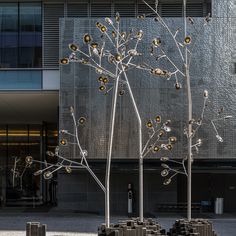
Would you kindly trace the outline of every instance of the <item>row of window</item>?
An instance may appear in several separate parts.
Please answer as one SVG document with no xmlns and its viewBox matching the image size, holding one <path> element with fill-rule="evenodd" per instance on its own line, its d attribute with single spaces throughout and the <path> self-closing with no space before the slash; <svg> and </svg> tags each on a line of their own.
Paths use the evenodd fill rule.
<svg viewBox="0 0 236 236">
<path fill-rule="evenodd" d="M 42 67 L 42 10 L 41 3 L 0 3 L 0 68 L 38 68 Z"/>
<path fill-rule="evenodd" d="M 135 4 L 131 1 L 110 3 L 107 0 L 107 3 L 98 3 L 94 2 L 88 3 L 70 3 L 66 4 L 62 3 L 54 4 L 43 4 L 44 18 L 42 19 L 42 4 L 40 2 L 28 3 L 0 3 L 0 68 L 54 68 L 58 65 L 59 39 L 59 18 L 64 16 L 69 17 L 96 17 L 113 16 L 118 11 L 122 17 L 134 17 L 141 14 L 148 14 L 152 11 L 143 3 L 139 3 Z M 181 3 L 170 4 L 160 3 L 158 9 L 159 13 L 164 17 L 181 17 L 183 14 L 183 8 Z M 187 16 L 201 17 L 207 14 L 210 10 L 209 3 L 201 2 L 203 3 L 187 3 Z M 44 33 L 44 60 L 42 63 L 42 30 Z M 42 29 L 42 20 L 44 21 L 43 30 Z"/>
<path fill-rule="evenodd" d="M 119 12 L 122 17 L 134 17 L 141 14 L 146 14 L 151 16 L 152 11 L 146 4 L 142 3 L 135 4 L 131 2 L 124 3 L 113 3 L 115 4 L 107 3 L 87 3 L 73 4 L 67 3 L 67 17 L 97 17 L 114 16 L 116 12 Z M 179 17 L 183 16 L 183 7 L 182 3 L 159 3 L 158 7 L 158 11 L 161 16 L 166 17 Z M 207 3 L 201 2 L 203 3 L 187 3 L 187 15 L 194 17 L 202 17 L 206 15 L 211 12 L 211 2 L 205 2 Z M 155 8 L 155 4 L 149 4 L 154 8 Z"/>
</svg>

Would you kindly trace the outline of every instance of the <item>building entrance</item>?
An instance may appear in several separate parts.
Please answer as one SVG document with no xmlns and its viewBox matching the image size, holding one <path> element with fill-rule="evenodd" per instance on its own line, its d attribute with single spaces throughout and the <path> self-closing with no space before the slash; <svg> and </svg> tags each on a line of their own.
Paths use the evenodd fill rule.
<svg viewBox="0 0 236 236">
<path fill-rule="evenodd" d="M 48 182 L 44 181 L 42 176 L 35 176 L 34 172 L 40 169 L 40 164 L 34 163 L 31 165 L 26 165 L 25 158 L 28 156 L 32 156 L 34 160 L 42 161 L 47 160 L 46 151 L 48 150 L 53 151 L 57 144 L 57 124 L 52 124 L 45 123 L 39 124 L 16 125 L 12 124 L 0 126 L 0 194 L 1 206 L 18 206 L 33 207 L 47 205 L 54 205 L 57 203 L 56 196 L 56 176 Z"/>
</svg>

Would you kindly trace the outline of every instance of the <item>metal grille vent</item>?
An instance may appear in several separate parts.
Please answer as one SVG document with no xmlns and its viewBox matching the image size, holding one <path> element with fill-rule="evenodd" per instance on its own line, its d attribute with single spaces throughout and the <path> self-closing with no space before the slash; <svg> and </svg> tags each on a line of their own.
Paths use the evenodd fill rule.
<svg viewBox="0 0 236 236">
<path fill-rule="evenodd" d="M 43 30 L 43 45 L 44 43 L 43 52 L 44 53 L 43 60 L 43 67 L 46 68 L 51 69 L 56 68 L 58 67 L 59 49 L 59 18 L 64 16 L 64 5 L 62 4 L 44 4 L 44 16 L 43 21 L 44 19 Z"/>
<path fill-rule="evenodd" d="M 196 17 L 203 17 L 203 4 L 199 3 L 200 4 L 188 4 L 187 7 L 187 16 Z"/>
<path fill-rule="evenodd" d="M 67 16 L 70 17 L 88 17 L 89 13 L 88 8 L 88 4 L 86 3 L 75 4 L 69 3 L 67 6 Z"/>
<path fill-rule="evenodd" d="M 111 4 L 103 3 L 92 3 L 91 6 L 91 17 L 111 17 L 112 15 L 112 8 Z"/>
<path fill-rule="evenodd" d="M 129 3 L 128 4 L 124 3 L 123 4 L 115 3 L 114 7 L 115 13 L 118 12 L 119 12 L 120 16 L 125 17 L 135 17 L 136 13 L 135 15 L 136 12 L 135 11 L 135 4 Z"/>
<path fill-rule="evenodd" d="M 161 4 L 161 16 L 166 17 L 181 17 L 182 15 L 182 4 Z"/>
<path fill-rule="evenodd" d="M 144 15 L 148 16 L 153 16 L 153 12 L 146 4 L 140 3 L 139 3 L 137 7 L 138 11 L 138 15 L 146 14 Z M 151 4 L 149 5 L 155 9 L 155 5 L 153 4 Z"/>
<path fill-rule="evenodd" d="M 211 3 L 207 3 L 207 6 L 206 9 L 207 7 L 206 11 L 207 9 L 206 16 L 208 13 L 212 13 L 212 4 Z"/>
</svg>

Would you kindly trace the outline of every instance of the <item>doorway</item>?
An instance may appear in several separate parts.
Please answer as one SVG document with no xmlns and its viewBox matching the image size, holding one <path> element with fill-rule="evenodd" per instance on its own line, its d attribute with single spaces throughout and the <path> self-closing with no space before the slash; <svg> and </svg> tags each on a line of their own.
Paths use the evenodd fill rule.
<svg viewBox="0 0 236 236">
<path fill-rule="evenodd" d="M 56 205 L 56 194 L 54 181 L 56 184 L 56 176 L 48 182 L 46 183 L 41 175 L 35 176 L 34 172 L 41 168 L 40 163 L 33 163 L 27 166 L 25 160 L 26 156 L 32 156 L 33 160 L 42 161 L 47 160 L 46 151 L 48 150 L 53 151 L 57 144 L 57 138 L 58 134 L 57 129 L 57 124 L 52 124 L 44 123 L 42 124 L 18 124 L 0 125 L 0 156 L 1 160 L 0 163 L 0 194 L 1 206 L 12 206 L 16 207 L 21 206 L 28 207 L 32 207 L 48 205 Z"/>
</svg>

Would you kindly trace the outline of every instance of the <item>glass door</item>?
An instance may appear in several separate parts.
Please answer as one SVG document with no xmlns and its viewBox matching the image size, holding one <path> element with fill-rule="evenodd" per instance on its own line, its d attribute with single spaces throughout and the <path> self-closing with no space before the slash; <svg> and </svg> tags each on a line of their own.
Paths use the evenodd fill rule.
<svg viewBox="0 0 236 236">
<path fill-rule="evenodd" d="M 0 202 L 2 206 L 17 206 L 34 207 L 46 204 L 55 205 L 56 203 L 56 178 L 46 182 L 41 175 L 35 177 L 34 172 L 42 167 L 40 163 L 34 162 L 29 166 L 27 166 L 25 160 L 26 156 L 32 156 L 34 160 L 42 161 L 47 160 L 46 153 L 47 150 L 54 150 L 57 143 L 57 128 L 56 124 L 49 125 L 45 123 L 42 125 L 31 124 L 25 125 L 14 125 L 12 124 L 0 126 L 0 182 Z"/>
</svg>

